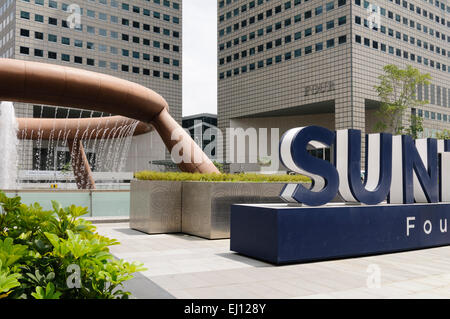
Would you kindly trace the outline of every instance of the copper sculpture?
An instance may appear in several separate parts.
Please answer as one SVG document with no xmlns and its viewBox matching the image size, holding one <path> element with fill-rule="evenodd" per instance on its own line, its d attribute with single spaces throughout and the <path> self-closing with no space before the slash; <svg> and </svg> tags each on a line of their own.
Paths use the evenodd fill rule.
<svg viewBox="0 0 450 319">
<path fill-rule="evenodd" d="M 181 154 L 185 152 L 189 156 L 184 156 L 178 166 L 183 172 L 219 173 L 216 167 L 201 149 L 171 116 L 168 111 L 168 105 L 164 98 L 152 90 L 135 83 L 108 75 L 64 66 L 11 59 L 0 58 L 0 100 L 7 101 L 62 106 L 109 113 L 120 115 L 127 118 L 112 117 L 115 121 L 133 119 L 140 121 L 135 134 L 142 134 L 151 131 L 150 125 L 156 129 L 170 152 L 177 144 Z M 100 123 L 105 127 L 114 122 L 110 118 L 108 123 L 108 118 L 78 119 L 74 121 L 63 119 L 19 119 L 19 136 L 25 128 L 35 127 L 41 130 L 42 138 L 46 139 L 55 127 L 63 128 L 72 127 L 72 133 L 77 129 L 92 132 Z M 72 157 L 74 171 L 79 188 L 96 188 L 90 168 L 80 142 L 76 142 L 72 135 L 69 144 L 77 157 Z"/>
</svg>

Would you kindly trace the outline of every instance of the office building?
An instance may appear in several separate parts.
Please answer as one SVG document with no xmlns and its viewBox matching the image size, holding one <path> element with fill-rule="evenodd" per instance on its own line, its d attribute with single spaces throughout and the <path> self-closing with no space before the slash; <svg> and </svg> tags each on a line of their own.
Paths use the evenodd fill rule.
<svg viewBox="0 0 450 319">
<path fill-rule="evenodd" d="M 447 1 L 427 0 L 406 1 L 402 0 L 295 0 L 285 1 L 263 0 L 240 1 L 219 0 L 218 7 L 218 126 L 222 131 L 229 127 L 280 128 L 280 135 L 290 128 L 311 125 L 320 125 L 333 130 L 351 128 L 361 130 L 363 134 L 373 132 L 376 121 L 375 111 L 380 105 L 378 95 L 374 88 L 386 64 L 394 64 L 402 68 L 409 64 L 432 77 L 431 84 L 417 88 L 417 99 L 430 101 L 419 109 L 409 109 L 407 114 L 414 113 L 423 117 L 424 137 L 432 136 L 437 131 L 450 128 L 450 5 Z"/>
<path fill-rule="evenodd" d="M 208 113 L 194 114 L 196 115 L 184 116 L 182 119 L 182 127 L 187 130 L 192 138 L 202 149 L 211 159 L 215 159 L 216 155 L 216 142 L 215 137 L 217 134 L 217 115 Z"/>
</svg>

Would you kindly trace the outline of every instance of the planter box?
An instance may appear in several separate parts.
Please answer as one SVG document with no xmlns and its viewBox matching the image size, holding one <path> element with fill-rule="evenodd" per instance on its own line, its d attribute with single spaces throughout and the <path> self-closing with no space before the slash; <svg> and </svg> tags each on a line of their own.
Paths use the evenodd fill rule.
<svg viewBox="0 0 450 319">
<path fill-rule="evenodd" d="M 150 234 L 169 233 L 181 232 L 209 239 L 225 239 L 230 238 L 230 213 L 232 204 L 269 203 L 284 203 L 279 196 L 283 187 L 287 183 L 241 182 L 216 182 L 180 181 L 147 181 L 133 180 L 131 184 L 130 205 L 130 228 Z M 306 186 L 310 183 L 302 183 Z"/>
<path fill-rule="evenodd" d="M 209 239 L 221 239 L 230 238 L 230 213 L 232 204 L 247 203 L 283 203 L 279 195 L 285 183 L 265 183 L 243 182 L 183 182 L 182 197 L 182 232 L 193 235 Z"/>
<path fill-rule="evenodd" d="M 138 230 L 149 234 L 168 233 L 181 232 L 181 201 L 182 181 L 145 181 L 131 180 L 130 203 L 130 228 Z"/>
</svg>

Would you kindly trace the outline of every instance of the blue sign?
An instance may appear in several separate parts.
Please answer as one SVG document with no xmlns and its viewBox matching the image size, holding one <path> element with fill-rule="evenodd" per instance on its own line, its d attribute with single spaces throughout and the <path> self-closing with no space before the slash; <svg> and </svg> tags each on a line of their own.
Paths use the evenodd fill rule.
<svg viewBox="0 0 450 319">
<path fill-rule="evenodd" d="M 281 264 L 339 258 L 343 258 L 375 254 L 386 253 L 425 248 L 450 244 L 450 234 L 447 229 L 450 216 L 450 204 L 438 203 L 434 204 L 414 204 L 363 206 L 350 205 L 311 207 L 291 207 L 279 205 L 262 204 L 258 205 L 233 205 L 231 209 L 230 232 L 230 249 L 247 256 L 277 264 Z"/>
<path fill-rule="evenodd" d="M 450 217 L 450 141 L 438 140 L 430 138 L 414 140 L 408 136 L 394 136 L 385 133 L 365 135 L 365 174 L 361 178 L 361 132 L 357 130 L 343 130 L 333 131 L 317 126 L 290 129 L 282 137 L 280 143 L 280 159 L 288 169 L 310 177 L 312 182 L 309 188 L 299 184 L 289 184 L 284 187 L 281 196 L 288 204 L 233 205 L 231 209 L 230 232 L 231 250 L 276 264 L 383 253 L 445 245 L 450 244 L 450 235 L 447 231 L 447 222 Z M 314 157 L 309 149 L 329 147 L 333 155 L 331 162 Z M 328 204 L 338 193 L 346 203 Z"/>
</svg>

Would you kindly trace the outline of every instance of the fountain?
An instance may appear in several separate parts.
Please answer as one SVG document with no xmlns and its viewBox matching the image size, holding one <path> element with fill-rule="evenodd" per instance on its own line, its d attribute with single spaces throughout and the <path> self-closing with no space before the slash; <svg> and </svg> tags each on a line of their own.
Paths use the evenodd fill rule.
<svg viewBox="0 0 450 319">
<path fill-rule="evenodd" d="M 171 116 L 168 110 L 169 106 L 163 97 L 150 89 L 138 84 L 105 74 L 58 65 L 11 59 L 0 58 L 0 101 L 12 101 L 0 103 L 0 189 L 10 196 L 20 196 L 23 203 L 30 205 L 38 202 L 44 210 L 53 210 L 52 201 L 57 200 L 63 207 L 74 204 L 87 208 L 91 216 L 126 216 L 130 209 L 130 191 L 127 186 L 109 182 L 132 179 L 132 172 L 118 173 L 124 166 L 132 137 L 155 130 L 170 152 L 175 151 L 183 155 L 177 166 L 184 172 L 219 173 L 216 167 L 200 148 Z M 42 108 L 33 110 L 35 118 L 14 118 L 14 107 L 11 102 L 28 103 L 35 107 L 40 104 Z M 83 113 L 76 117 L 68 112 L 61 114 L 66 108 L 75 109 Z M 67 187 L 51 187 L 51 181 L 57 181 Z M 49 106 L 54 114 L 42 110 Z M 18 171 L 17 163 L 25 163 Z"/>
<path fill-rule="evenodd" d="M 75 180 L 78 189 L 95 189 L 96 187 L 92 172 L 94 171 L 100 174 L 110 176 L 106 179 L 114 179 L 118 172 L 122 172 L 131 142 L 131 136 L 151 132 L 151 127 L 138 121 L 120 116 L 108 116 L 101 117 L 83 117 L 71 118 L 65 117 L 63 121 L 58 118 L 18 118 L 18 134 L 22 146 L 29 140 L 34 141 L 36 147 L 33 150 L 33 167 L 32 174 L 36 175 L 40 183 L 52 183 L 56 184 L 59 179 Z M 70 172 L 69 167 L 73 168 L 73 177 L 69 178 Z"/>
<path fill-rule="evenodd" d="M 0 164 L 0 189 L 16 189 L 23 188 L 23 182 L 21 185 L 19 172 L 33 172 L 36 176 L 34 181 L 42 184 L 57 183 L 57 176 L 66 173 L 69 166 L 78 165 L 84 170 L 89 169 L 108 174 L 122 172 L 131 142 L 131 138 L 135 133 L 140 134 L 150 131 L 150 127 L 139 125 L 139 121 L 121 117 L 110 116 L 97 118 L 92 118 L 92 112 L 89 120 L 80 118 L 74 119 L 65 118 L 64 125 L 55 118 L 50 119 L 42 118 L 16 119 L 13 102 L 0 102 L 0 153 L 2 157 Z M 28 146 L 28 151 L 32 151 L 33 167 L 29 167 L 25 170 L 19 171 L 19 166 L 25 166 L 24 157 L 19 159 L 19 154 L 25 155 L 27 147 L 25 146 L 27 141 L 35 142 L 36 149 L 32 150 L 32 144 Z M 88 160 L 89 166 L 84 168 L 83 155 L 86 149 L 85 155 L 90 155 Z M 88 182 L 74 176 L 77 184 L 86 186 Z M 99 144 L 106 145 L 104 149 L 97 146 Z M 35 188 L 36 183 L 25 188 Z M 89 188 L 95 188 L 93 180 Z"/>
<path fill-rule="evenodd" d="M 15 115 L 14 107 L 12 102 L 2 102 L 0 105 L 0 152 L 1 156 L 0 165 L 0 189 L 12 189 L 16 188 L 17 174 L 18 156 L 17 152 L 18 140 L 17 136 L 18 126 Z"/>
<path fill-rule="evenodd" d="M 99 163 L 101 167 L 113 168 L 122 165 L 123 159 L 116 156 L 120 146 L 125 154 L 129 145 L 130 136 L 148 132 L 154 128 L 159 134 L 169 151 L 175 150 L 184 155 L 178 165 L 181 170 L 187 172 L 220 173 L 215 166 L 192 139 L 171 116 L 168 111 L 168 105 L 164 98 L 150 89 L 135 83 L 104 74 L 68 67 L 51 64 L 0 58 L 0 100 L 47 105 L 58 107 L 65 107 L 118 115 L 99 118 L 81 118 L 76 119 L 52 118 L 18 118 L 18 136 L 26 140 L 35 141 L 36 145 L 42 146 L 44 142 L 51 147 L 59 147 L 60 142 L 69 149 L 74 176 L 78 189 L 95 189 L 95 183 L 86 150 L 97 149 L 96 154 L 100 154 Z M 51 149 L 50 158 L 42 159 L 42 153 L 35 154 L 38 163 L 54 166 L 55 149 Z M 9 165 L 17 165 L 17 153 L 14 161 L 1 159 Z M 2 179 L 11 181 L 10 173 L 5 170 Z M 115 145 L 110 143 L 113 139 L 120 141 Z M 10 144 L 2 142 L 2 146 Z"/>
</svg>

